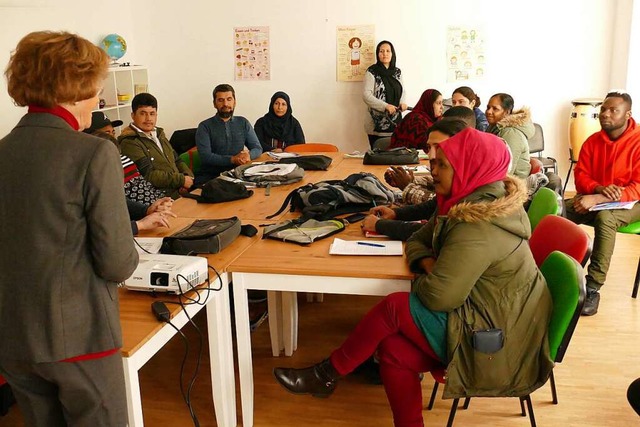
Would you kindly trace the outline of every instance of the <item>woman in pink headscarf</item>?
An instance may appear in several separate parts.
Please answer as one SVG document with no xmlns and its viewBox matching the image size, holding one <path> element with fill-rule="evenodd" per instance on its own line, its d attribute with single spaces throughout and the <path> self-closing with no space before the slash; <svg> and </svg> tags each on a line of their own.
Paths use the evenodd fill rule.
<svg viewBox="0 0 640 427">
<path fill-rule="evenodd" d="M 443 98 L 441 93 L 435 89 L 429 89 L 424 91 L 420 99 L 411 112 L 401 121 L 392 134 L 390 148 L 403 147 L 425 149 L 426 145 L 428 128 L 441 118 L 443 111 Z"/>
<path fill-rule="evenodd" d="M 292 393 L 326 397 L 333 393 L 339 378 L 349 373 L 376 351 L 381 375 L 397 427 L 422 426 L 422 400 L 419 373 L 443 367 L 447 369 L 445 392 L 447 398 L 499 395 L 523 396 L 532 392 L 546 382 L 553 365 L 549 355 L 547 331 L 551 310 L 551 300 L 544 279 L 536 266 L 527 242 L 531 227 L 521 204 L 526 200 L 526 192 L 520 180 L 507 177 L 510 157 L 504 142 L 493 135 L 469 128 L 439 144 L 431 166 L 438 200 L 438 211 L 422 229 L 414 234 L 407 243 L 406 254 L 411 269 L 416 273 L 411 292 L 399 292 L 387 296 L 366 315 L 343 344 L 321 363 L 304 369 L 276 368 L 274 374 L 278 382 Z M 473 347 L 474 332 L 499 329 L 504 339 L 493 343 L 498 349 L 490 357 Z"/>
</svg>

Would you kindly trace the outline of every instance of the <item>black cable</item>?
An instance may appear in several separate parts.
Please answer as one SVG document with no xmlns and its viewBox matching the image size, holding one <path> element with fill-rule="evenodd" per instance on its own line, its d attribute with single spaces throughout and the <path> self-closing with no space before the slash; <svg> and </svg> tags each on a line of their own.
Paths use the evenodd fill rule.
<svg viewBox="0 0 640 427">
<path fill-rule="evenodd" d="M 169 320 L 164 323 L 166 323 L 173 327 L 182 338 L 185 346 L 185 352 L 181 363 L 179 381 L 180 391 L 183 399 L 186 404 L 190 409 L 190 404 L 187 399 L 187 395 L 185 393 L 183 385 L 183 379 L 185 366 L 186 362 L 189 352 L 189 343 L 187 338 L 181 330 L 177 327 Z"/>
<path fill-rule="evenodd" d="M 144 247 L 140 245 L 140 244 L 135 238 L 134 236 L 134 243 L 143 251 L 148 254 L 152 254 L 152 252 L 147 251 Z"/>
</svg>

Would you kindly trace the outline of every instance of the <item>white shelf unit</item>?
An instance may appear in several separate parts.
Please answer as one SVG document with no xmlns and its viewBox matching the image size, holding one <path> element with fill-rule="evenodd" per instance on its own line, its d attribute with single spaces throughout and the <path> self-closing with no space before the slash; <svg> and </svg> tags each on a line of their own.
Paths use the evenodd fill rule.
<svg viewBox="0 0 640 427">
<path fill-rule="evenodd" d="M 122 120 L 125 126 L 130 123 L 131 111 L 131 101 L 136 94 L 143 92 L 148 92 L 149 81 L 147 68 L 143 66 L 130 66 L 126 67 L 109 67 L 108 74 L 104 82 L 103 91 L 99 98 L 104 99 L 106 104 L 103 108 L 96 107 L 95 111 L 103 111 L 111 121 L 118 120 Z M 118 101 L 118 95 L 128 95 L 127 101 Z M 121 129 L 116 129 L 118 135 Z"/>
</svg>

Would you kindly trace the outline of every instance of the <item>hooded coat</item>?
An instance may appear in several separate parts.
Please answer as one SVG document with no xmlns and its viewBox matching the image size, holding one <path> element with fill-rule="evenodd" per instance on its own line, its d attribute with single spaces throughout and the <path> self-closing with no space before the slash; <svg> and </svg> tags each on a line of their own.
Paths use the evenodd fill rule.
<svg viewBox="0 0 640 427">
<path fill-rule="evenodd" d="M 482 186 L 451 208 L 446 215 L 432 217 L 428 224 L 410 238 L 405 249 L 411 270 L 419 274 L 413 282 L 410 301 L 412 316 L 437 354 L 443 354 L 447 369 L 444 398 L 480 396 L 525 396 L 545 384 L 553 366 L 549 353 L 548 326 L 552 308 L 552 301 L 544 279 L 536 265 L 527 242 L 531 233 L 529 221 L 522 205 L 527 196 L 522 181 L 512 178 Z M 475 350 L 473 346 L 473 331 L 500 328 L 504 335 L 504 347 L 496 353 L 486 354 Z M 426 274 L 420 266 L 420 260 L 427 257 L 437 257 L 437 263 L 432 273 Z"/>
<path fill-rule="evenodd" d="M 528 177 L 531 169 L 529 147 L 528 140 L 534 136 L 535 132 L 535 128 L 531 119 L 530 109 L 524 108 L 517 110 L 506 116 L 495 125 L 490 127 L 487 131 L 496 135 L 505 140 L 509 147 L 512 155 L 512 165 L 509 173 L 523 179 Z"/>
</svg>

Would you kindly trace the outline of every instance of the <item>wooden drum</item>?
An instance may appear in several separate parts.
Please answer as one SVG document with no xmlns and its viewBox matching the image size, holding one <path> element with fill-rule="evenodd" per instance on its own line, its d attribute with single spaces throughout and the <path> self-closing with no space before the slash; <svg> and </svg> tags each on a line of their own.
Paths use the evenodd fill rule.
<svg viewBox="0 0 640 427">
<path fill-rule="evenodd" d="M 572 101 L 573 107 L 571 114 L 569 128 L 570 148 L 571 162 L 577 162 L 580 150 L 584 142 L 587 138 L 601 129 L 598 116 L 602 100 L 594 98 L 584 98 L 580 99 L 576 99 Z"/>
</svg>

